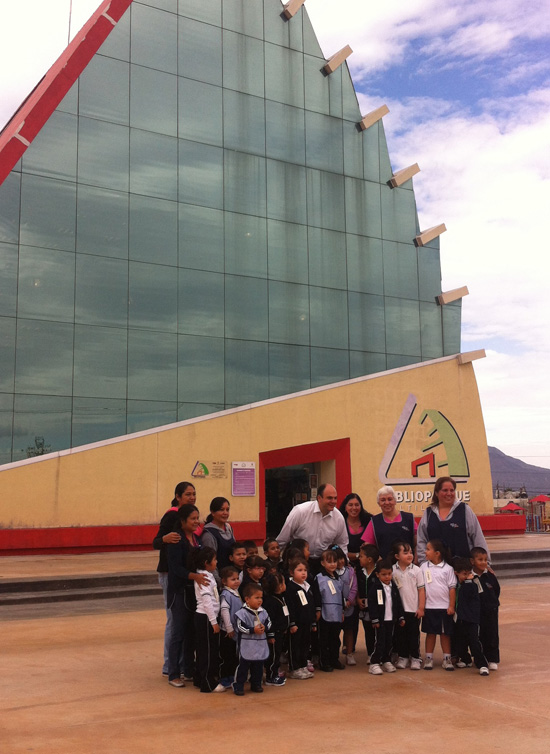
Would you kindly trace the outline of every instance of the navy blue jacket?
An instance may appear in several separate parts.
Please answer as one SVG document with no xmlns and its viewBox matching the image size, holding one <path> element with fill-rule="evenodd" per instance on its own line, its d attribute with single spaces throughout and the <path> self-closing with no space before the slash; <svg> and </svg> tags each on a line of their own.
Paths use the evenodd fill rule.
<svg viewBox="0 0 550 754">
<path fill-rule="evenodd" d="M 367 603 L 370 620 L 374 623 L 380 623 L 384 622 L 386 600 L 386 596 L 384 586 L 377 576 L 368 578 L 368 586 Z M 393 622 L 404 621 L 404 611 L 398 587 L 392 579 L 391 585 L 392 605 L 392 616 Z M 382 592 L 382 604 L 379 604 L 379 593 Z"/>
</svg>

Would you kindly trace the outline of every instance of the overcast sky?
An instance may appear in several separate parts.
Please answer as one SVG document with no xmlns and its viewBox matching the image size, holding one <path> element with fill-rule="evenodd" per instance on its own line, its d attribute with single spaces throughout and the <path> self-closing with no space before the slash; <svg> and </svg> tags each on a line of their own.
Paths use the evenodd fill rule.
<svg viewBox="0 0 550 754">
<path fill-rule="evenodd" d="M 422 229 L 445 222 L 449 231 L 441 237 L 443 291 L 467 284 L 471 294 L 463 300 L 462 351 L 486 348 L 487 358 L 475 364 L 489 444 L 532 464 L 550 467 L 550 232 L 547 219 L 550 214 L 550 0 L 412 0 L 307 0 L 306 6 L 326 57 L 349 43 L 355 52 L 348 60 L 364 114 L 385 102 L 391 111 L 384 119 L 393 170 L 418 162 L 422 172 L 413 179 Z M 20 0 L 0 9 L 0 124 L 4 123 L 68 43 L 70 0 Z M 98 0 L 72 0 L 71 30 L 73 35 L 99 4 Z"/>
</svg>

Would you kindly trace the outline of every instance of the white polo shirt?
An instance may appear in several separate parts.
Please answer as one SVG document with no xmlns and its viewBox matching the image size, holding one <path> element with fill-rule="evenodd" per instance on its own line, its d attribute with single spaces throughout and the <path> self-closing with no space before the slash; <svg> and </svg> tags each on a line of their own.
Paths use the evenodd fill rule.
<svg viewBox="0 0 550 754">
<path fill-rule="evenodd" d="M 448 609 L 450 602 L 450 598 L 449 593 L 450 589 L 456 587 L 456 578 L 453 567 L 443 561 L 437 565 L 426 561 L 421 566 L 421 571 L 424 578 L 426 593 L 426 609 Z"/>
<path fill-rule="evenodd" d="M 419 600 L 418 595 L 418 590 L 425 587 L 424 577 L 419 567 L 412 563 L 408 565 L 406 569 L 402 570 L 396 562 L 393 566 L 393 579 L 399 589 L 400 596 L 403 606 L 405 612 L 413 613 L 417 612 Z"/>
</svg>

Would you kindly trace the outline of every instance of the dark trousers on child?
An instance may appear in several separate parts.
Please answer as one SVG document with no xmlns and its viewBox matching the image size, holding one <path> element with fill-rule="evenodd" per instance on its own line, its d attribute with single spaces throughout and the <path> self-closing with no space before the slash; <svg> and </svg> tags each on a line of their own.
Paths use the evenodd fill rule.
<svg viewBox="0 0 550 754">
<path fill-rule="evenodd" d="M 374 650 L 371 656 L 371 665 L 380 664 L 391 661 L 391 656 L 393 640 L 394 626 L 393 621 L 382 621 L 375 630 L 375 643 Z"/>
<path fill-rule="evenodd" d="M 286 631 L 276 631 L 274 636 L 275 640 L 274 643 L 269 643 L 269 657 L 265 662 L 266 680 L 270 680 L 278 677 L 280 664 L 280 656 L 283 649 L 283 645 Z"/>
<path fill-rule="evenodd" d="M 288 637 L 289 651 L 289 668 L 291 671 L 306 667 L 310 648 L 311 628 L 309 624 L 297 625 L 297 631 L 293 633 L 289 631 Z"/>
<path fill-rule="evenodd" d="M 374 650 L 376 637 L 375 631 L 370 620 L 363 620 L 362 618 L 362 622 L 365 636 L 365 641 L 367 652 L 369 659 Z"/>
<path fill-rule="evenodd" d="M 200 691 L 206 693 L 212 692 L 218 684 L 219 678 L 219 633 L 215 634 L 207 615 L 195 613 L 196 644 L 197 662 L 197 678 L 195 685 L 200 686 Z"/>
<path fill-rule="evenodd" d="M 457 656 L 468 665 L 471 661 L 470 651 L 473 656 L 477 668 L 486 667 L 488 663 L 479 636 L 479 625 L 475 623 L 467 622 L 460 619 L 456 621 L 454 635 Z"/>
<path fill-rule="evenodd" d="M 396 625 L 394 640 L 396 649 L 399 657 L 420 659 L 420 620 L 416 617 L 415 613 L 404 612 L 405 626 Z"/>
<path fill-rule="evenodd" d="M 499 642 L 498 607 L 487 610 L 482 610 L 480 620 L 480 639 L 487 662 L 500 663 Z"/>
<path fill-rule="evenodd" d="M 318 623 L 319 653 L 319 667 L 323 669 L 335 667 L 339 663 L 340 640 L 340 633 L 342 629 L 342 622 L 329 622 L 321 618 Z"/>
<path fill-rule="evenodd" d="M 220 663 L 219 676 L 222 681 L 234 680 L 235 673 L 238 663 L 238 657 L 237 642 L 226 634 L 228 633 L 222 632 L 220 639 Z"/>
<path fill-rule="evenodd" d="M 234 690 L 240 691 L 244 690 L 244 685 L 250 672 L 250 683 L 251 689 L 262 689 L 263 669 L 264 664 L 262 660 L 247 660 L 241 657 L 239 659 L 235 677 L 235 681 L 233 685 Z"/>
</svg>

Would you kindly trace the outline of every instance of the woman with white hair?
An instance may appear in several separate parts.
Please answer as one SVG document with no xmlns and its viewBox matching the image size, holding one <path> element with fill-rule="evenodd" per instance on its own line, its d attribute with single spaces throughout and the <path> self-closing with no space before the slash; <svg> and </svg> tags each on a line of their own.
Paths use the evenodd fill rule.
<svg viewBox="0 0 550 754">
<path fill-rule="evenodd" d="M 374 515 L 369 523 L 362 537 L 363 542 L 375 545 L 378 549 L 381 557 L 385 558 L 391 552 L 392 546 L 396 541 L 409 543 L 414 552 L 416 544 L 416 532 L 417 526 L 412 513 L 396 510 L 396 503 L 395 492 L 391 486 L 384 486 L 377 492 L 377 501 L 382 513 Z"/>
</svg>

